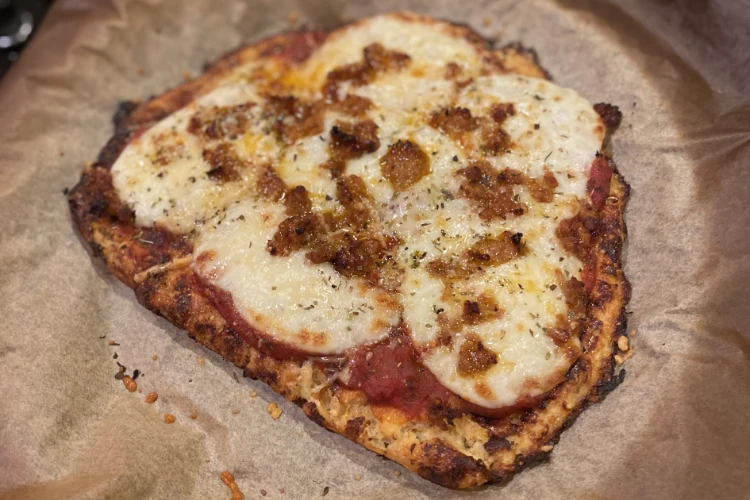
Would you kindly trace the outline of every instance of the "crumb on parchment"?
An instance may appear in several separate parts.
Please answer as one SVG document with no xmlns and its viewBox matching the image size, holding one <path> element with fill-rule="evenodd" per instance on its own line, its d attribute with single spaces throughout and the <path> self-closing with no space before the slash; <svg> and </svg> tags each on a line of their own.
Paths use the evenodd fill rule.
<svg viewBox="0 0 750 500">
<path fill-rule="evenodd" d="M 151 392 L 145 397 L 145 402 L 149 404 L 153 404 L 158 398 L 158 394 L 155 392 Z"/>
<path fill-rule="evenodd" d="M 244 494 L 240 490 L 238 486 L 232 473 L 226 470 L 219 475 L 222 481 L 230 490 L 232 494 L 231 500 L 244 500 Z"/>
<path fill-rule="evenodd" d="M 165 423 L 170 424 L 175 422 L 176 421 L 176 417 L 172 414 L 167 413 L 167 414 L 164 415 L 164 419 Z"/>
<path fill-rule="evenodd" d="M 133 378 L 129 376 L 125 376 L 121 379 L 126 389 L 130 392 L 135 392 L 137 389 L 137 384 Z"/>
<path fill-rule="evenodd" d="M 267 408 L 267 411 L 271 416 L 274 420 L 278 420 L 284 411 L 275 403 L 270 403 Z"/>
<path fill-rule="evenodd" d="M 623 335 L 618 338 L 617 344 L 619 349 L 624 352 L 624 351 L 628 351 L 629 347 L 629 344 L 628 337 L 624 335 Z"/>
</svg>

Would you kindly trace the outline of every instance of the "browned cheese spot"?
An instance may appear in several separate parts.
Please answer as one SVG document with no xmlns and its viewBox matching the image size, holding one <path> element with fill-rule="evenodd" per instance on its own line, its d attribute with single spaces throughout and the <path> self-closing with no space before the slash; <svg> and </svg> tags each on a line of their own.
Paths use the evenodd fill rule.
<svg viewBox="0 0 750 500">
<path fill-rule="evenodd" d="M 222 143 L 214 147 L 203 151 L 203 159 L 212 167 L 206 173 L 208 177 L 218 182 L 227 182 L 236 181 L 241 178 L 241 171 L 249 165 L 238 157 L 232 145 L 228 143 Z"/>
<path fill-rule="evenodd" d="M 185 149 L 184 138 L 180 137 L 176 132 L 166 132 L 158 134 L 154 139 L 153 143 L 156 148 L 156 152 L 152 158 L 152 163 L 159 167 L 164 167 L 181 157 L 185 154 Z"/>
<path fill-rule="evenodd" d="M 214 106 L 197 111 L 191 118 L 188 127 L 188 132 L 207 140 L 215 140 L 228 138 L 233 140 L 246 132 L 250 124 L 249 111 L 256 104 L 252 103 L 244 103 L 239 105 L 229 106 Z"/>
<path fill-rule="evenodd" d="M 558 182 L 553 173 L 545 166 L 543 177 L 541 179 L 533 178 L 528 178 L 527 183 L 531 196 L 537 201 L 547 203 L 553 201 L 554 191 L 558 184 Z"/>
<path fill-rule="evenodd" d="M 485 155 L 490 156 L 498 156 L 510 149 L 512 142 L 507 132 L 502 128 L 501 124 L 494 120 L 481 117 L 479 120 L 481 128 L 481 138 L 482 142 L 480 148 Z"/>
<path fill-rule="evenodd" d="M 496 354 L 485 347 L 477 336 L 473 335 L 469 335 L 461 345 L 459 352 L 457 370 L 458 374 L 464 377 L 467 377 L 486 372 L 490 368 L 498 362 Z"/>
<path fill-rule="evenodd" d="M 486 383 L 484 379 L 476 381 L 474 386 L 477 393 L 481 396 L 486 399 L 490 399 L 493 397 L 493 393 L 489 385 Z"/>
<path fill-rule="evenodd" d="M 200 266 L 212 260 L 216 257 L 216 252 L 213 250 L 202 251 L 196 258 L 196 263 Z"/>
<path fill-rule="evenodd" d="M 510 116 L 515 116 L 515 111 L 513 103 L 496 103 L 491 106 L 490 111 L 490 116 L 495 123 L 502 125 L 506 119 Z"/>
<path fill-rule="evenodd" d="M 409 141 L 399 141 L 390 146 L 387 152 L 380 160 L 381 173 L 391 184 L 394 190 L 398 192 L 405 190 L 417 183 L 420 179 L 429 174 L 430 170 L 430 158 L 416 143 Z"/>
<path fill-rule="evenodd" d="M 444 77 L 449 80 L 454 78 L 458 76 L 462 73 L 462 69 L 460 65 L 455 62 L 451 62 L 446 63 Z"/>
<path fill-rule="evenodd" d="M 504 312 L 499 306 L 497 302 L 493 296 L 488 294 L 482 294 L 475 300 L 465 300 L 463 306 L 462 319 L 465 324 L 472 325 L 499 319 L 501 318 Z"/>
</svg>

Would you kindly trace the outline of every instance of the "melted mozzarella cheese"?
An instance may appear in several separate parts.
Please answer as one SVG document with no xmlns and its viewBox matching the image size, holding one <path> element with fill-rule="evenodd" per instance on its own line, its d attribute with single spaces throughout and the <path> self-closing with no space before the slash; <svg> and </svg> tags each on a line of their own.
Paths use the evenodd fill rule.
<svg viewBox="0 0 750 500">
<path fill-rule="evenodd" d="M 391 16 L 381 16 L 359 23 L 350 29 L 333 33 L 322 47 L 313 54 L 310 59 L 290 80 L 302 89 L 319 88 L 329 71 L 340 66 L 361 61 L 363 48 L 377 42 L 386 48 L 406 53 L 411 59 L 408 71 L 421 79 L 430 80 L 443 79 L 446 65 L 452 62 L 460 65 L 466 76 L 473 76 L 482 66 L 482 58 L 476 47 L 467 40 L 450 33 L 455 29 L 448 25 L 439 23 L 431 24 L 405 21 Z"/>
<path fill-rule="evenodd" d="M 238 104 L 258 102 L 259 98 L 253 86 L 247 84 L 220 87 L 159 122 L 128 144 L 111 169 L 114 186 L 120 196 L 135 212 L 137 225 L 146 226 L 159 225 L 177 233 L 186 233 L 233 202 L 247 195 L 248 189 L 255 176 L 252 167 L 245 171 L 240 182 L 218 183 L 206 174 L 213 168 L 203 158 L 203 150 L 205 146 L 198 137 L 187 132 L 190 119 L 197 111 L 215 106 L 230 106 Z M 245 135 L 230 142 L 241 159 L 246 161 L 249 167 L 267 163 L 278 154 L 279 149 L 274 140 L 263 132 L 260 121 L 250 119 L 253 125 Z"/>
<path fill-rule="evenodd" d="M 377 341 L 386 335 L 399 321 L 401 307 L 381 290 L 367 286 L 362 280 L 347 279 L 339 275 L 329 264 L 313 266 L 306 263 L 304 252 L 298 252 L 287 258 L 274 257 L 266 250 L 266 244 L 285 217 L 282 206 L 260 201 L 247 200 L 230 206 L 220 217 L 204 227 L 196 244 L 194 255 L 199 257 L 195 266 L 196 272 L 214 285 L 231 293 L 235 307 L 251 325 L 280 341 L 309 352 L 319 354 L 341 353 L 350 348 Z"/>
<path fill-rule="evenodd" d="M 507 407 L 522 398 L 539 395 L 553 388 L 574 360 L 545 334 L 567 310 L 560 278 L 581 277 L 582 263 L 564 252 L 555 236 L 555 229 L 561 220 L 575 215 L 578 207 L 576 199 L 585 197 L 585 183 L 591 163 L 601 145 L 602 136 L 597 134 L 598 117 L 588 102 L 577 94 L 540 80 L 511 75 L 482 77 L 458 96 L 457 105 L 467 107 L 476 116 L 486 115 L 491 105 L 497 102 L 513 102 L 516 114 L 507 119 L 504 127 L 514 144 L 509 153 L 487 159 L 499 169 L 510 167 L 532 176 L 541 176 L 546 165 L 561 182 L 551 203 L 537 203 L 524 188 L 518 188 L 519 200 L 529 207 L 523 216 L 488 222 L 482 221 L 466 200 L 452 198 L 460 183 L 454 171 L 467 164 L 436 160 L 431 185 L 419 185 L 398 197 L 393 224 L 399 237 L 409 244 L 401 247 L 400 262 L 407 268 L 402 287 L 405 320 L 411 328 L 415 345 L 434 346 L 440 333 L 435 311 L 442 309 L 447 316 L 460 317 L 464 300 L 475 300 L 481 293 L 493 297 L 505 312 L 501 319 L 467 327 L 454 337 L 452 346 L 429 349 L 422 360 L 446 387 L 473 403 L 487 407 Z M 458 282 L 448 297 L 440 280 L 429 275 L 422 264 L 438 258 L 460 255 L 479 239 L 504 232 L 523 233 L 527 252 L 521 257 L 498 267 L 488 267 L 465 282 Z M 457 371 L 460 345 L 468 334 L 478 337 L 484 346 L 497 355 L 498 363 L 479 377 L 461 376 Z M 450 197 L 435 189 L 436 185 L 449 192 Z"/>
<path fill-rule="evenodd" d="M 564 252 L 554 234 L 560 221 L 576 214 L 592 161 L 602 144 L 603 126 L 592 105 L 578 94 L 541 79 L 499 74 L 498 68 L 484 63 L 481 52 L 467 40 L 455 36 L 447 25 L 405 21 L 394 15 L 367 20 L 333 34 L 304 64 L 276 75 L 288 91 L 305 98 L 321 98 L 320 88 L 329 70 L 362 60 L 362 49 L 375 42 L 410 55 L 411 62 L 404 70 L 379 73 L 366 86 L 342 85 L 343 90 L 372 100 L 365 118 L 351 118 L 326 110 L 324 132 L 286 145 L 270 134 L 267 119 L 262 116 L 264 94 L 247 81 L 253 70 L 243 65 L 227 76 L 225 84 L 160 122 L 126 147 L 111 171 L 117 192 L 135 211 L 138 225 L 159 225 L 176 232 L 196 231 L 194 270 L 207 281 L 231 294 L 238 311 L 252 326 L 291 346 L 316 354 L 333 354 L 381 339 L 402 319 L 410 329 L 415 344 L 424 352 L 422 361 L 441 383 L 468 401 L 490 408 L 503 407 L 550 390 L 575 360 L 544 333 L 568 310 L 561 289 L 565 279 L 581 276 L 581 262 Z M 396 257 L 404 272 L 400 293 L 389 296 L 357 279 L 344 279 L 329 264 L 313 265 L 304 260 L 304 249 L 287 257 L 271 256 L 265 246 L 284 217 L 282 205 L 258 200 L 254 187 L 258 166 L 272 165 L 288 186 L 305 185 L 316 210 L 336 210 L 336 183 L 320 165 L 328 159 L 331 126 L 338 120 L 354 121 L 370 118 L 378 125 L 379 150 L 348 162 L 346 174 L 362 177 L 379 210 L 379 225 L 403 241 Z M 536 178 L 548 168 L 559 182 L 552 203 L 537 203 L 523 185 L 513 188 L 528 210 L 523 216 L 488 222 L 481 220 L 469 201 L 457 197 L 461 181 L 455 172 L 481 157 L 498 169 L 512 168 Z M 209 145 L 185 131 L 191 115 L 202 107 L 235 104 L 254 101 L 247 134 L 228 140 L 249 166 L 238 182 L 217 183 L 206 175 L 210 167 L 203 159 L 201 150 Z M 494 103 L 513 103 L 515 111 L 502 125 L 513 141 L 508 153 L 485 157 L 428 125 L 431 113 L 447 106 L 466 107 L 476 116 L 487 116 Z M 505 231 L 522 232 L 526 250 L 522 256 L 500 266 L 485 268 L 446 293 L 443 283 L 426 272 L 427 261 L 459 255 L 481 238 Z M 397 140 L 415 141 L 430 158 L 430 173 L 404 192 L 395 193 L 380 171 L 380 159 Z M 434 347 L 440 333 L 435 310 L 460 317 L 463 302 L 482 294 L 492 296 L 505 313 L 501 318 L 467 327 L 456 333 L 451 346 Z M 479 376 L 462 376 L 458 370 L 460 347 L 469 334 L 498 356 L 498 362 Z M 450 62 L 462 67 L 461 78 L 473 78 L 472 83 L 460 87 L 443 77 Z M 165 145 L 177 151 L 166 166 L 153 160 Z"/>
</svg>

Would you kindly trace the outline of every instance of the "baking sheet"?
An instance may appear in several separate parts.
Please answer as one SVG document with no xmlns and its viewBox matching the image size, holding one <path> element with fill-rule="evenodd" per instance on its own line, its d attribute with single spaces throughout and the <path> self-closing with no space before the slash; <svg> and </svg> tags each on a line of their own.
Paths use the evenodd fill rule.
<svg viewBox="0 0 750 500">
<path fill-rule="evenodd" d="M 113 1 L 58 0 L 20 61 L 0 85 L 0 384 L 0 496 L 4 499 L 81 499 L 230 498 L 219 475 L 230 469 L 248 498 L 317 498 L 327 491 L 326 498 L 586 498 L 743 498 L 750 489 L 750 434 L 746 416 L 750 411 L 750 209 L 750 25 L 747 1 L 608 2 L 602 1 L 401 1 L 359 2 L 283 0 L 180 2 L 173 0 Z M 637 330 L 624 384 L 603 402 L 588 409 L 562 437 L 549 462 L 521 473 L 510 482 L 464 493 L 443 489 L 309 421 L 299 409 L 188 338 L 183 332 L 139 306 L 132 293 L 87 254 L 71 225 L 62 189 L 76 184 L 84 163 L 93 159 L 112 131 L 110 118 L 119 100 L 148 97 L 199 73 L 203 64 L 240 45 L 289 28 L 288 12 L 295 11 L 298 24 L 328 28 L 365 14 L 405 8 L 468 24 L 502 43 L 518 39 L 535 48 L 558 84 L 573 87 L 593 102 L 607 101 L 621 106 L 625 118 L 613 141 L 614 157 L 633 190 L 626 217 L 629 229 L 626 272 L 634 286 L 629 327 Z M 137 380 L 143 393 L 129 393 L 115 377 L 117 361 L 144 374 Z M 285 413 L 274 421 L 265 410 L 274 401 Z M 150 390 L 160 393 L 154 406 L 142 401 Z M 173 413 L 177 422 L 166 426 L 162 414 Z"/>
</svg>

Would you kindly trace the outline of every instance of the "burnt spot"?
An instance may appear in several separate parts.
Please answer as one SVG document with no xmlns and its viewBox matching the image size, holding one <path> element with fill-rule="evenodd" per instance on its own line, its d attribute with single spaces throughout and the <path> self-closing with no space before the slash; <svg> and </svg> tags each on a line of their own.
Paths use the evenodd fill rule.
<svg viewBox="0 0 750 500">
<path fill-rule="evenodd" d="M 110 138 L 98 155 L 96 163 L 101 166 L 107 169 L 111 168 L 114 163 L 125 147 L 136 133 L 127 129 L 119 129 L 115 131 L 114 136 Z"/>
<path fill-rule="evenodd" d="M 508 440 L 504 438 L 492 436 L 483 446 L 487 453 L 491 455 L 501 450 L 508 450 L 512 448 L 512 443 Z"/>
<path fill-rule="evenodd" d="M 611 133 L 615 131 L 619 126 L 622 120 L 622 114 L 617 106 L 607 103 L 598 103 L 594 105 L 594 109 L 601 118 L 608 132 Z"/>
<path fill-rule="evenodd" d="M 387 153 L 380 160 L 380 166 L 382 175 L 390 182 L 395 191 L 402 191 L 407 189 L 416 183 L 430 172 L 430 157 L 421 149 L 419 145 L 413 142 L 400 140 L 389 146 Z"/>
<path fill-rule="evenodd" d="M 452 488 L 461 488 L 464 481 L 473 482 L 477 475 L 486 474 L 488 470 L 481 462 L 459 452 L 439 440 L 435 440 L 420 445 L 421 464 L 417 470 L 419 475 L 442 486 Z"/>
<path fill-rule="evenodd" d="M 325 419 L 320 413 L 316 404 L 311 401 L 307 401 L 302 407 L 303 411 L 308 418 L 320 426 L 325 428 Z"/>
<path fill-rule="evenodd" d="M 624 380 L 626 375 L 626 369 L 621 369 L 617 374 L 613 374 L 605 380 L 599 383 L 596 387 L 595 393 L 597 398 L 602 398 L 619 386 Z"/>
<path fill-rule="evenodd" d="M 357 439 L 364 429 L 365 419 L 364 417 L 356 417 L 358 418 L 351 419 L 347 421 L 345 430 L 344 432 L 345 436 L 354 441 Z"/>
<path fill-rule="evenodd" d="M 116 130 L 125 125 L 126 120 L 131 114 L 138 106 L 138 102 L 134 101 L 120 101 L 118 104 L 117 109 L 115 113 L 112 118 L 112 122 Z"/>
<path fill-rule="evenodd" d="M 278 379 L 278 375 L 276 371 L 262 366 L 255 366 L 253 367 L 246 367 L 243 371 L 243 376 L 256 380 L 261 380 L 276 390 L 281 393 L 280 390 L 277 390 L 275 385 Z"/>
</svg>

